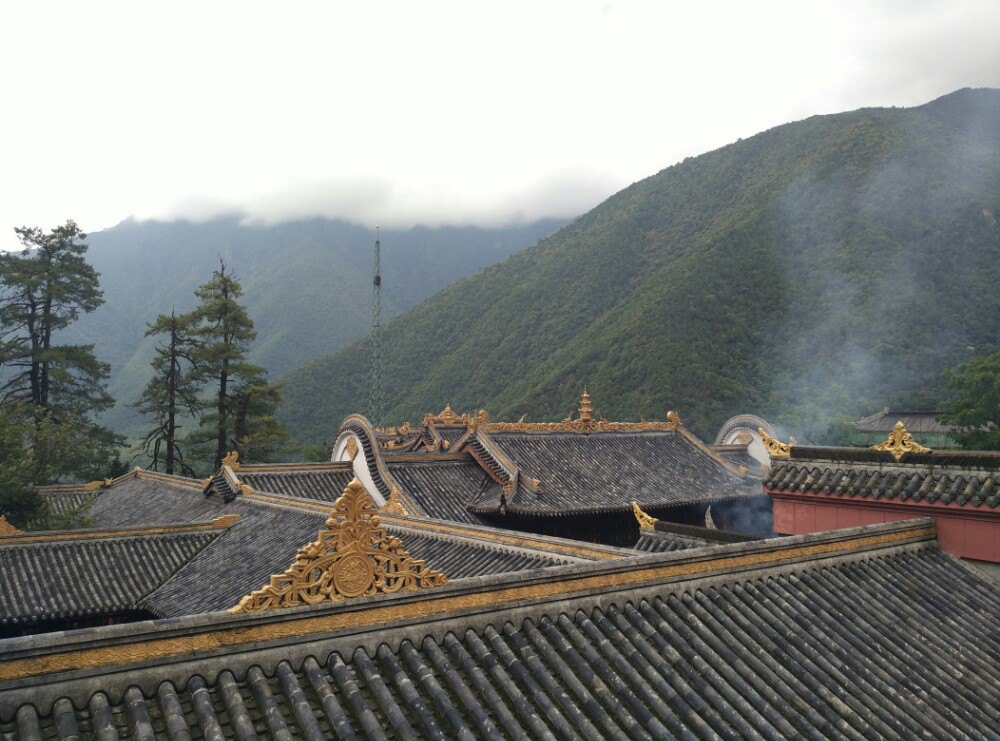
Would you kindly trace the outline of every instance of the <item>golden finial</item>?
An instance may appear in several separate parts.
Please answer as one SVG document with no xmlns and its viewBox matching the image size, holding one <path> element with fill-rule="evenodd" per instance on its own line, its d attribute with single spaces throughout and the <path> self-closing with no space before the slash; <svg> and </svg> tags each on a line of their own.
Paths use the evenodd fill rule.
<svg viewBox="0 0 1000 741">
<path fill-rule="evenodd" d="M 901 421 L 897 421 L 892 431 L 885 442 L 872 446 L 873 450 L 888 452 L 892 455 L 897 462 L 907 453 L 922 453 L 931 452 L 931 449 L 923 446 L 916 442 Z"/>
<path fill-rule="evenodd" d="M 675 430 L 679 429 L 683 424 L 679 414 L 673 410 L 667 411 L 667 417 L 668 429 Z"/>
<path fill-rule="evenodd" d="M 356 478 L 351 481 L 335 504 L 316 540 L 300 549 L 293 564 L 283 573 L 273 575 L 268 584 L 243 598 L 230 612 L 239 613 L 316 604 L 384 593 L 392 593 L 447 584 L 447 578 L 440 572 L 427 568 L 423 561 L 414 559 L 405 549 L 401 540 L 388 534 L 380 524 L 377 510 L 361 483 Z"/>
<path fill-rule="evenodd" d="M 759 428 L 758 432 L 763 443 L 770 457 L 776 459 L 786 459 L 790 457 L 790 451 L 791 445 L 782 443 L 776 439 L 772 438 L 765 432 L 763 428 Z"/>
<path fill-rule="evenodd" d="M 641 529 L 646 530 L 650 530 L 654 529 L 658 519 L 654 518 L 643 511 L 635 501 L 631 503 L 632 505 L 633 513 Z"/>
<path fill-rule="evenodd" d="M 23 532 L 7 521 L 5 516 L 0 515 L 0 536 L 9 536 L 22 534 Z"/>
<path fill-rule="evenodd" d="M 228 466 L 233 470 L 238 470 L 240 466 L 239 461 L 239 455 L 238 451 L 234 450 L 223 457 L 220 465 L 221 467 Z"/>
<path fill-rule="evenodd" d="M 580 421 L 592 421 L 592 410 L 589 393 L 585 390 L 584 391 L 581 398 L 579 409 Z"/>
</svg>

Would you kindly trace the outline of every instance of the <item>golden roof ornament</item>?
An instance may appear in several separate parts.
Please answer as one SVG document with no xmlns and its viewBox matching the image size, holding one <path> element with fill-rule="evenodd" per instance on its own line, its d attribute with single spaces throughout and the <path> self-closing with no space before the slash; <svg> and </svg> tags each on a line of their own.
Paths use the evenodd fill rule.
<svg viewBox="0 0 1000 741">
<path fill-rule="evenodd" d="M 445 585 L 449 580 L 441 573 L 426 567 L 423 561 L 414 559 L 405 549 L 403 543 L 380 526 L 378 513 L 371 498 L 356 478 L 351 481 L 335 504 L 316 540 L 301 548 L 292 564 L 284 573 L 273 575 L 268 584 L 243 598 L 230 612 L 241 613 L 338 601 L 358 597 Z"/>
<path fill-rule="evenodd" d="M 399 489 L 395 485 L 390 490 L 390 495 L 386 503 L 380 511 L 386 514 L 403 515 L 408 515 L 410 514 L 402 503 Z"/>
<path fill-rule="evenodd" d="M 233 470 L 239 470 L 240 466 L 239 461 L 239 454 L 237 450 L 234 450 L 224 456 L 219 467 L 229 466 Z"/>
<path fill-rule="evenodd" d="M 226 514 L 213 518 L 211 522 L 212 527 L 218 529 L 223 529 L 229 527 L 239 520 L 240 516 L 239 514 Z"/>
<path fill-rule="evenodd" d="M 23 531 L 19 529 L 7 521 L 5 515 L 0 515 L 0 536 L 10 536 L 23 534 Z"/>
<path fill-rule="evenodd" d="M 656 524 L 659 520 L 649 515 L 640 508 L 636 501 L 631 502 L 633 513 L 639 525 L 641 530 L 650 530 L 654 529 Z"/>
<path fill-rule="evenodd" d="M 897 462 L 907 453 L 926 453 L 932 450 L 923 446 L 916 442 L 901 421 L 897 421 L 885 442 L 872 446 L 873 450 L 883 451 L 891 454 Z"/>
<path fill-rule="evenodd" d="M 584 391 L 581 398 L 579 409 L 579 419 L 583 422 L 588 422 L 592 420 L 592 410 L 589 393 L 585 390 Z"/>
<path fill-rule="evenodd" d="M 675 430 L 679 429 L 683 424 L 679 414 L 673 410 L 667 411 L 667 421 L 668 429 Z"/>
<path fill-rule="evenodd" d="M 782 443 L 778 440 L 770 437 L 763 428 L 759 428 L 758 433 L 770 457 L 774 459 L 786 459 L 790 457 L 791 444 Z"/>
</svg>

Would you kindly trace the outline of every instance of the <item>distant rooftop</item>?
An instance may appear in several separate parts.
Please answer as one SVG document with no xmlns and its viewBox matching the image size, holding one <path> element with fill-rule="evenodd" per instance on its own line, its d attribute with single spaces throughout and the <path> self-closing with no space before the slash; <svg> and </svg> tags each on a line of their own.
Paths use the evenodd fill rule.
<svg viewBox="0 0 1000 741">
<path fill-rule="evenodd" d="M 940 422 L 936 419 L 944 412 L 938 411 L 903 411 L 891 410 L 887 407 L 877 413 L 859 420 L 854 425 L 855 429 L 863 432 L 880 433 L 886 433 L 891 432 L 897 422 L 902 422 L 905 428 L 913 434 L 949 434 L 953 428 Z"/>
</svg>

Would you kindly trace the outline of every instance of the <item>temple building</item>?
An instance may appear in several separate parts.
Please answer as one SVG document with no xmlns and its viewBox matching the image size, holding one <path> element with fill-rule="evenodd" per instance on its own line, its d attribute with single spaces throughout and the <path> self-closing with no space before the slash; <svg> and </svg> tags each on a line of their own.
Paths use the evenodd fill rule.
<svg viewBox="0 0 1000 741">
<path fill-rule="evenodd" d="M 461 578 L 457 572 L 474 554 L 417 565 L 412 555 L 420 536 L 387 516 L 376 524 L 373 500 L 358 486 L 349 486 L 316 530 L 316 517 L 301 531 L 313 533 L 288 566 L 234 601 L 243 585 L 215 598 L 198 581 L 229 591 L 225 572 L 256 550 L 265 551 L 279 542 L 257 524 L 235 537 L 256 510 L 247 509 L 238 520 L 165 535 L 205 538 L 191 546 L 203 553 L 232 537 L 252 544 L 168 590 L 156 604 L 186 604 L 183 590 L 195 589 L 195 600 L 229 609 L 141 622 L 0 639 L 0 734 L 6 739 L 151 738 L 594 738 L 993 737 L 1000 734 L 996 705 L 1000 699 L 1000 589 L 937 547 L 933 519 L 910 520 L 829 532 L 590 559 L 544 568 L 508 568 Z M 169 496 L 158 514 L 147 502 L 144 517 L 192 516 L 184 499 L 204 497 L 212 515 L 219 511 L 213 496 L 188 486 L 188 497 Z M 96 496 L 128 510 L 122 481 Z M 127 558 L 103 573 L 109 583 L 131 564 Z"/>
<path fill-rule="evenodd" d="M 937 420 L 944 413 L 939 411 L 907 411 L 891 410 L 887 407 L 874 414 L 863 418 L 854 423 L 850 438 L 852 445 L 869 446 L 881 442 L 892 432 L 896 423 L 901 422 L 914 439 L 930 448 L 951 448 L 955 446 L 955 440 L 951 437 L 952 427 Z M 771 436 L 775 436 L 772 431 L 767 431 Z"/>
<path fill-rule="evenodd" d="M 890 522 L 918 517 L 934 517 L 941 548 L 955 556 L 1000 564 L 1000 451 L 933 450 L 919 443 L 898 420 L 884 441 L 867 448 L 813 447 L 786 445 L 770 438 L 772 466 L 764 482 L 765 491 L 773 498 L 774 530 L 784 534 L 800 534 L 874 523 Z"/>
<path fill-rule="evenodd" d="M 446 573 L 452 581 L 519 570 L 534 570 L 629 555 L 622 549 L 505 531 L 473 524 L 457 526 L 376 509 L 361 484 L 348 478 L 334 501 L 242 491 L 236 499 L 205 492 L 204 481 L 138 470 L 94 488 L 55 487 L 43 493 L 55 510 L 81 506 L 89 522 L 89 529 L 22 533 L 10 527 L 0 537 L 0 637 L 181 616 L 228 609 L 292 565 L 301 549 L 313 547 L 318 533 L 342 521 L 359 519 L 357 512 L 347 512 L 344 497 L 350 491 L 355 501 L 364 500 L 364 522 L 375 518 L 371 528 L 378 528 L 383 548 L 394 540 L 429 573 Z"/>
<path fill-rule="evenodd" d="M 720 504 L 760 500 L 761 480 L 716 457 L 670 414 L 666 422 L 615 423 L 588 418 L 585 402 L 579 419 L 532 428 L 444 410 L 417 427 L 377 432 L 360 416 L 345 419 L 329 463 L 251 466 L 230 455 L 215 476 L 200 480 L 137 470 L 115 480 L 42 491 L 53 510 L 86 516 L 88 529 L 22 533 L 0 521 L 0 737 L 5 739 L 154 738 L 628 738 L 954 737 L 999 735 L 1000 667 L 1000 591 L 996 582 L 940 549 L 934 516 L 783 537 L 715 528 Z M 510 523 L 531 523 L 539 510 L 571 506 L 579 507 L 629 515 L 630 549 L 511 529 Z M 793 460 L 792 450 L 760 431 L 773 465 L 768 481 Z M 657 516 L 694 506 L 699 519 L 686 523 Z M 684 483 L 660 492 L 667 477 L 652 478 L 656 463 Z"/>
<path fill-rule="evenodd" d="M 377 504 L 401 513 L 629 547 L 635 543 L 639 533 L 630 507 L 633 500 L 654 516 L 677 523 L 702 525 L 709 507 L 719 528 L 761 534 L 771 533 L 770 501 L 761 490 L 762 465 L 746 453 L 747 444 L 732 443 L 722 454 L 686 430 L 677 412 L 669 412 L 663 421 L 616 422 L 594 417 L 589 395 L 584 393 L 576 418 L 553 423 L 491 421 L 486 411 L 459 415 L 448 406 L 439 414 L 427 414 L 420 425 L 377 430 L 361 415 L 351 415 L 342 423 L 328 464 L 224 465 L 207 488 L 224 497 L 236 497 L 243 491 L 280 494 L 332 502 L 350 479 L 356 476 Z M 725 453 L 740 453 L 752 463 L 749 469 Z"/>
</svg>

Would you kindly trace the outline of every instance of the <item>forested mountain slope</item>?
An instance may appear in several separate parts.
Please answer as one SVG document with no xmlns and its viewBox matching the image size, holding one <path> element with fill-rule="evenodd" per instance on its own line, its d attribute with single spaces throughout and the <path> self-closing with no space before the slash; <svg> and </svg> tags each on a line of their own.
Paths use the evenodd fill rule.
<svg viewBox="0 0 1000 741">
<path fill-rule="evenodd" d="M 963 90 L 913 109 L 866 109 L 791 123 L 678 164 L 630 186 L 542 242 L 437 293 L 387 325 L 386 388 L 392 404 L 385 421 L 412 420 L 449 402 L 457 409 L 485 407 L 497 418 L 560 419 L 586 385 L 599 412 L 610 418 L 662 418 L 667 408 L 677 409 L 696 432 L 708 436 L 731 413 L 759 412 L 794 434 L 822 439 L 831 420 L 887 405 L 928 406 L 940 395 L 939 372 L 997 344 L 1000 330 L 1000 90 Z M 288 375 L 284 414 L 293 432 L 305 441 L 330 436 L 346 413 L 365 410 L 369 355 L 365 339 L 335 354 L 309 363 Z"/>
<path fill-rule="evenodd" d="M 98 269 L 106 301 L 96 312 L 82 317 L 67 333 L 73 341 L 95 343 L 98 356 L 112 365 L 110 392 L 120 402 L 107 422 L 127 433 L 137 421 L 127 405 L 135 400 L 149 377 L 152 341 L 143 337 L 147 322 L 175 307 L 180 313 L 195 306 L 194 288 L 208 280 L 222 255 L 243 286 L 245 303 L 259 333 L 250 360 L 267 368 L 273 378 L 309 360 L 329 353 L 364 335 L 370 326 L 374 230 L 341 221 L 314 219 L 263 227 L 242 225 L 236 217 L 203 222 L 128 222 L 88 236 L 88 260 Z M 493 229 L 463 228 L 417 228 L 401 231 L 383 230 L 383 316 L 393 316 L 455 280 L 507 256 L 554 232 L 564 222 L 545 220 L 530 225 Z"/>
</svg>

